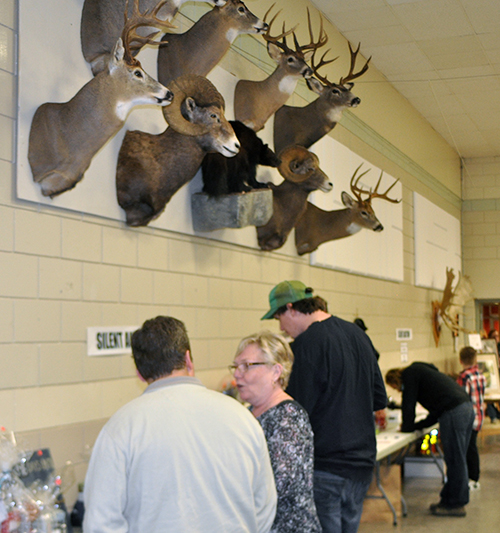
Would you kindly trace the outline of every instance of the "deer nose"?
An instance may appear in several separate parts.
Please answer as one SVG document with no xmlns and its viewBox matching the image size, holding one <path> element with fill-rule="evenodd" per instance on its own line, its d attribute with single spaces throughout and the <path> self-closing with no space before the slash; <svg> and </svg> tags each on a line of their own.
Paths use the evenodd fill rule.
<svg viewBox="0 0 500 533">
<path fill-rule="evenodd" d="M 167 88 L 166 91 L 165 95 L 163 99 L 165 101 L 172 102 L 173 98 L 174 98 L 174 94 L 171 90 Z"/>
<path fill-rule="evenodd" d="M 379 232 L 383 231 L 384 228 L 382 224 L 378 224 L 380 225 L 377 225 L 374 229 L 375 232 Z"/>
<path fill-rule="evenodd" d="M 262 33 L 267 32 L 269 28 L 269 24 L 265 23 L 263 23 L 262 27 L 256 27 L 258 33 Z"/>
<path fill-rule="evenodd" d="M 308 67 L 303 71 L 303 77 L 306 78 L 311 78 L 313 74 L 312 68 Z"/>
<path fill-rule="evenodd" d="M 355 97 L 351 102 L 351 107 L 355 107 L 359 105 L 361 102 L 360 98 L 359 97 Z"/>
</svg>

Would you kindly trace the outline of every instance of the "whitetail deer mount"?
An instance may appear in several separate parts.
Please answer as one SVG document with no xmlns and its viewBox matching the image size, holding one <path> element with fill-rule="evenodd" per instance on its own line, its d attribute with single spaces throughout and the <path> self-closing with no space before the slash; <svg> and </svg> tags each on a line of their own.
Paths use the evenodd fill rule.
<svg viewBox="0 0 500 533">
<path fill-rule="evenodd" d="M 353 235 L 364 228 L 378 232 L 384 229 L 374 212 L 371 202 L 376 197 L 394 203 L 398 203 L 402 200 L 389 198 L 388 194 L 399 180 L 397 180 L 383 193 L 377 192 L 382 178 L 382 172 L 374 190 L 365 190 L 359 187 L 359 181 L 369 170 L 362 173 L 356 178 L 356 174 L 360 170 L 361 164 L 355 171 L 350 182 L 350 187 L 354 198 L 344 191 L 341 195 L 342 201 L 346 208 L 341 210 L 325 211 L 308 202 L 304 213 L 295 226 L 295 241 L 297 253 L 301 255 L 315 251 L 322 243 L 347 237 Z M 367 196 L 363 200 L 363 195 Z"/>
<path fill-rule="evenodd" d="M 459 279 L 454 289 L 453 284 L 455 277 L 453 270 L 446 268 L 446 282 L 441 302 L 437 301 L 432 301 L 432 319 L 433 333 L 436 347 L 438 346 L 441 330 L 441 324 L 445 324 L 450 329 L 455 336 L 460 331 L 470 334 L 470 331 L 460 326 L 459 321 L 459 315 L 463 312 L 463 308 L 469 301 L 473 299 L 473 289 L 469 276 L 463 276 L 459 271 Z"/>
<path fill-rule="evenodd" d="M 323 54 L 319 62 L 315 65 L 314 54 L 311 60 L 314 76 L 306 80 L 308 87 L 317 94 L 318 98 L 305 107 L 283 106 L 276 111 L 274 123 L 274 148 L 278 152 L 290 145 L 297 144 L 308 148 L 332 130 L 339 121 L 345 109 L 358 106 L 362 101 L 352 93 L 353 85 L 352 80 L 359 78 L 368 70 L 371 57 L 367 60 L 362 68 L 358 72 L 354 72 L 357 57 L 360 47 L 360 43 L 355 51 L 348 42 L 351 60 L 349 73 L 340 79 L 338 83 L 330 82 L 327 77 L 319 74 L 319 69 L 337 59 L 326 60 L 325 58 L 329 50 Z"/>
<path fill-rule="evenodd" d="M 94 76 L 105 68 L 110 58 L 115 45 L 122 32 L 124 23 L 124 13 L 126 9 L 130 17 L 133 6 L 127 7 L 129 0 L 85 0 L 82 11 L 80 31 L 82 52 L 85 59 L 91 66 Z M 180 8 L 187 0 L 165 0 L 161 2 L 157 0 L 140 0 L 139 7 L 142 12 L 155 10 L 159 19 L 167 22 L 171 21 Z M 138 28 L 138 34 L 142 37 L 151 37 L 152 27 Z M 134 55 L 138 52 L 145 43 L 137 41 L 130 44 Z M 226 0 L 191 0 L 195 1 L 201 1 L 220 6 L 224 4 Z"/>
<path fill-rule="evenodd" d="M 162 40 L 167 41 L 159 50 L 158 59 L 158 78 L 160 82 L 166 85 L 172 80 L 182 75 L 191 74 L 205 76 L 217 65 L 226 53 L 237 36 L 241 34 L 259 34 L 265 32 L 268 25 L 248 10 L 244 3 L 239 0 L 228 0 L 222 7 L 215 7 L 204 15 L 187 31 L 181 34 L 169 34 L 164 36 Z"/>
<path fill-rule="evenodd" d="M 261 81 L 241 80 L 236 84 L 234 98 L 234 106 L 235 118 L 255 131 L 261 130 L 269 118 L 287 101 L 294 91 L 300 78 L 308 78 L 314 73 L 307 63 L 315 50 L 325 45 L 328 39 L 323 29 L 322 18 L 318 40 L 315 41 L 312 30 L 309 11 L 307 9 L 310 40 L 309 44 L 301 46 L 298 42 L 293 29 L 285 32 L 285 24 L 283 23 L 282 33 L 276 36 L 271 36 L 270 31 L 272 24 L 280 12 L 275 14 L 264 37 L 270 57 L 277 63 L 277 67 L 269 77 Z M 295 49 L 289 48 L 285 39 L 291 32 L 293 36 Z M 274 5 L 266 13 L 265 19 Z"/>
<path fill-rule="evenodd" d="M 286 241 L 289 234 L 305 210 L 308 195 L 315 190 L 326 192 L 332 191 L 333 186 L 328 177 L 320 168 L 318 156 L 301 146 L 293 146 L 286 149 L 279 154 L 281 162 L 278 168 L 284 180 L 280 185 L 269 184 L 273 192 L 273 215 L 266 225 L 257 227 L 258 244 L 261 250 L 270 251 L 280 248 Z"/>
<path fill-rule="evenodd" d="M 137 36 L 136 29 L 141 26 L 165 22 L 157 20 L 156 12 L 140 13 L 138 9 L 138 0 L 135 0 L 133 16 L 126 18 L 121 38 L 117 41 L 111 58 L 105 70 L 91 80 L 67 103 L 45 103 L 38 108 L 33 118 L 29 138 L 28 158 L 35 182 L 39 183 L 43 195 L 52 197 L 71 189 L 82 179 L 94 156 L 107 141 L 121 129 L 131 109 L 136 105 L 147 104 L 166 106 L 171 103 L 173 96 L 172 92 L 145 73 L 138 60 L 133 57 L 129 45 L 132 40 L 142 38 Z"/>
<path fill-rule="evenodd" d="M 144 226 L 160 215 L 171 198 L 180 188 L 194 177 L 206 153 L 211 152 L 218 152 L 227 157 L 234 157 L 239 152 L 239 142 L 230 125 L 224 116 L 224 100 L 214 86 L 205 78 L 198 76 L 184 76 L 173 81 L 170 86 L 174 94 L 174 101 L 166 118 L 172 124 L 161 135 L 155 135 L 138 131 L 127 131 L 118 157 L 116 181 L 118 203 L 126 212 L 126 223 L 131 226 Z"/>
</svg>

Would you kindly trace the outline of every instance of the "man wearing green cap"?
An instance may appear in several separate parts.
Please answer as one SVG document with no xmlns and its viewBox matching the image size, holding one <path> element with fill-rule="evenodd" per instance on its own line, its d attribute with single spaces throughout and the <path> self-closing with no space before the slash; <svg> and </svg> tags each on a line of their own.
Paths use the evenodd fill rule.
<svg viewBox="0 0 500 533">
<path fill-rule="evenodd" d="M 300 281 L 284 281 L 274 287 L 269 296 L 270 309 L 261 319 L 277 318 L 280 323 L 280 328 L 295 340 L 291 345 L 295 359 L 287 392 L 308 411 L 315 438 L 315 459 L 314 488 L 316 507 L 324 533 L 355 533 L 358 528 L 365 496 L 371 481 L 376 457 L 376 443 L 373 413 L 388 405 L 384 382 L 379 369 L 373 345 L 367 335 L 357 325 L 329 314 L 326 302 Z"/>
</svg>

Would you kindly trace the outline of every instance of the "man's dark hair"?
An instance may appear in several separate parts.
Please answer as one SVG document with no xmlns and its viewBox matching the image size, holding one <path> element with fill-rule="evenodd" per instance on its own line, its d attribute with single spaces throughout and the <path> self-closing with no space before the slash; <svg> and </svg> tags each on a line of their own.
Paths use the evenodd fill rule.
<svg viewBox="0 0 500 533">
<path fill-rule="evenodd" d="M 155 380 L 170 374 L 175 370 L 185 368 L 185 352 L 191 350 L 186 328 L 183 322 L 171 317 L 159 316 L 143 323 L 142 327 L 134 332 L 131 339 L 133 357 L 138 371 L 145 380 Z"/>
<path fill-rule="evenodd" d="M 291 304 L 292 308 L 297 311 L 304 314 L 311 314 L 319 310 L 326 312 L 328 312 L 328 304 L 322 297 L 318 296 L 313 296 L 313 297 L 300 300 Z M 287 305 L 282 306 L 276 311 L 275 316 L 278 316 L 286 312 L 288 303 Z"/>
<path fill-rule="evenodd" d="M 476 350 L 472 347 L 470 346 L 466 346 L 460 350 L 460 355 L 459 353 L 460 360 L 463 364 L 471 366 L 472 365 L 474 365 L 477 359 L 477 354 Z"/>
</svg>

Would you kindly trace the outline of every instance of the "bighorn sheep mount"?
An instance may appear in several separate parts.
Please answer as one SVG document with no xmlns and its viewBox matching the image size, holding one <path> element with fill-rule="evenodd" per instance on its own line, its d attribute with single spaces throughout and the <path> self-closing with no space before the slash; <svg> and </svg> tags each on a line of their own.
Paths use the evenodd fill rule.
<svg viewBox="0 0 500 533">
<path fill-rule="evenodd" d="M 360 180 L 369 170 L 362 173 L 356 178 L 357 171 L 361 168 L 361 164 L 355 171 L 350 182 L 350 186 L 354 199 L 344 190 L 341 195 L 342 202 L 347 208 L 342 210 L 325 211 L 308 202 L 304 213 L 295 226 L 295 241 L 297 253 L 301 255 L 315 251 L 321 243 L 339 239 L 353 235 L 364 228 L 379 232 L 383 230 L 383 226 L 377 218 L 370 202 L 375 198 L 386 200 L 392 203 L 399 203 L 401 199 L 390 199 L 387 195 L 399 180 L 397 180 L 383 193 L 377 192 L 382 178 L 382 171 L 374 190 L 364 190 L 358 186 Z M 366 195 L 365 200 L 361 195 Z"/>
<path fill-rule="evenodd" d="M 125 10 L 130 16 L 132 7 L 128 7 L 129 0 L 85 0 L 82 11 L 80 30 L 82 52 L 85 59 L 91 66 L 94 76 L 104 70 L 111 56 L 116 42 L 122 33 L 124 15 Z M 170 22 L 182 6 L 187 0 L 166 0 L 160 3 L 156 0 L 140 0 L 139 7 L 143 12 L 155 9 L 159 19 Z M 145 43 L 139 41 L 134 41 L 130 47 L 135 56 Z M 201 1 L 220 6 L 224 5 L 225 0 L 191 0 L 195 1 Z M 138 36 L 148 36 L 151 26 L 138 29 Z"/>
<path fill-rule="evenodd" d="M 363 75 L 369 68 L 370 57 L 358 72 L 354 72 L 357 55 L 359 53 L 360 45 L 354 51 L 349 42 L 349 47 L 351 58 L 350 70 L 346 77 L 341 77 L 338 84 L 329 81 L 326 76 L 319 75 L 318 69 L 338 59 L 324 60 L 328 51 L 324 53 L 318 64 L 314 65 L 314 54 L 311 62 L 315 77 L 311 77 L 305 81 L 309 88 L 320 96 L 308 105 L 303 107 L 283 106 L 276 111 L 274 122 L 274 146 L 277 153 L 288 146 L 296 144 L 309 148 L 316 142 L 331 131 L 339 121 L 345 109 L 358 106 L 362 101 L 351 92 L 354 85 L 353 80 Z"/>
<path fill-rule="evenodd" d="M 138 131 L 127 131 L 118 156 L 116 182 L 118 203 L 125 211 L 127 224 L 131 226 L 144 226 L 160 215 L 171 198 L 182 186 L 194 177 L 206 153 L 216 151 L 227 157 L 234 157 L 239 152 L 239 142 L 230 125 L 224 116 L 224 100 L 218 91 L 207 79 L 200 76 L 183 76 L 169 84 L 175 96 L 172 105 L 164 111 L 165 117 L 170 126 L 160 136 Z"/>
<path fill-rule="evenodd" d="M 226 53 L 237 36 L 241 34 L 259 34 L 267 30 L 268 25 L 248 10 L 244 3 L 239 0 L 228 0 L 222 7 L 215 7 L 204 15 L 187 31 L 181 34 L 167 34 L 162 39 L 167 42 L 160 47 L 158 57 L 158 78 L 160 82 L 166 85 L 175 78 L 188 74 L 203 76 L 207 75 L 220 61 Z"/>
<path fill-rule="evenodd" d="M 313 73 L 312 69 L 308 66 L 307 61 L 316 49 L 326 44 L 328 38 L 323 29 L 322 20 L 318 41 L 314 40 L 308 9 L 308 19 L 310 40 L 309 44 L 301 46 L 298 42 L 293 29 L 286 32 L 284 23 L 282 33 L 274 37 L 270 35 L 270 29 L 279 12 L 272 19 L 264 38 L 267 42 L 268 53 L 278 66 L 270 76 L 262 81 L 240 80 L 236 83 L 234 98 L 234 106 L 235 118 L 255 131 L 261 130 L 267 121 L 289 98 L 295 90 L 298 80 L 302 78 L 309 78 Z M 290 49 L 286 42 L 286 36 L 293 32 L 295 50 Z M 264 16 L 265 21 L 273 5 Z"/>
<path fill-rule="evenodd" d="M 267 224 L 257 227 L 258 244 L 261 250 L 270 251 L 280 248 L 285 242 L 290 232 L 305 210 L 308 196 L 311 192 L 318 189 L 324 192 L 332 191 L 333 185 L 329 181 L 327 175 L 320 169 L 318 157 L 307 149 L 299 146 L 293 146 L 286 149 L 279 154 L 281 162 L 278 168 L 284 180 L 280 185 L 270 184 L 273 194 L 273 215 Z"/>
<path fill-rule="evenodd" d="M 137 59 L 133 58 L 130 48 L 131 41 L 151 42 L 151 36 L 146 38 L 138 36 L 136 32 L 137 27 L 148 25 L 170 26 L 170 24 L 157 18 L 155 10 L 141 14 L 138 10 L 138 0 L 135 0 L 133 16 L 126 19 L 121 38 L 117 42 L 107 68 L 91 80 L 67 103 L 45 103 L 36 110 L 32 121 L 29 139 L 28 157 L 35 182 L 40 184 L 43 195 L 52 197 L 73 188 L 83 177 L 94 156 L 103 145 L 121 129 L 131 108 L 140 104 L 157 104 L 161 106 L 169 105 L 173 97 L 172 92 L 145 73 Z"/>
<path fill-rule="evenodd" d="M 438 346 L 441 332 L 441 324 L 444 323 L 452 332 L 455 337 L 459 331 L 470 333 L 470 331 L 460 326 L 459 321 L 459 316 L 462 312 L 464 307 L 473 297 L 473 289 L 469 276 L 463 276 L 459 271 L 459 280 L 453 290 L 453 283 L 455 276 L 452 269 L 446 268 L 446 282 L 441 302 L 437 301 L 432 301 L 432 325 L 434 338 L 436 347 Z"/>
<path fill-rule="evenodd" d="M 229 121 L 240 143 L 240 152 L 234 157 L 228 158 L 218 153 L 210 153 L 205 156 L 202 163 L 203 192 L 211 196 L 219 196 L 232 193 L 248 192 L 253 189 L 265 188 L 269 185 L 256 180 L 257 165 L 277 167 L 281 161 L 276 155 L 257 135 L 254 131 L 238 121 Z"/>
</svg>

